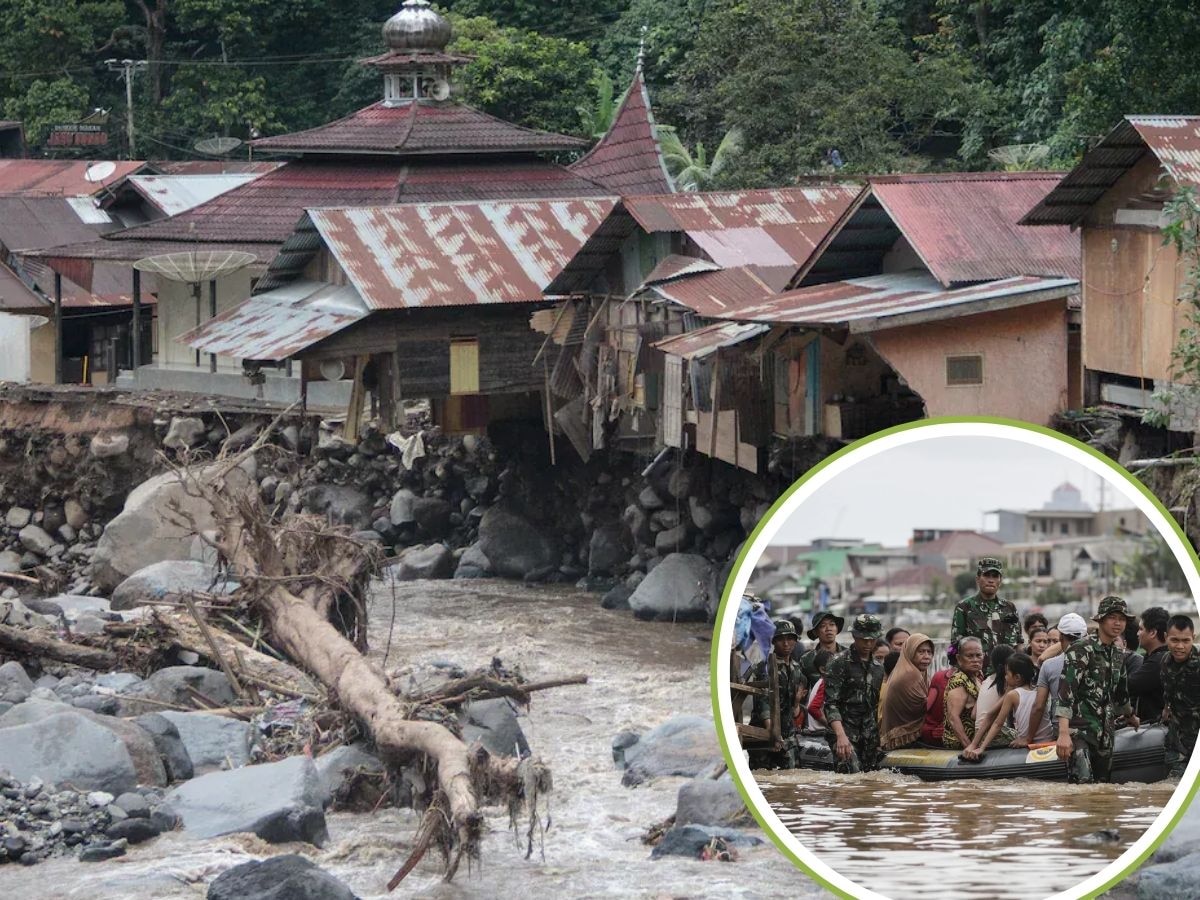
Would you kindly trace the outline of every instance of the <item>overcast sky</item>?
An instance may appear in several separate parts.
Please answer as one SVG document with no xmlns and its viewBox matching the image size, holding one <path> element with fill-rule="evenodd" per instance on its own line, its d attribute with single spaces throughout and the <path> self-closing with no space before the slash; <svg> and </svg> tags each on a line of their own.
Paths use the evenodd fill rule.
<svg viewBox="0 0 1200 900">
<path fill-rule="evenodd" d="M 1084 502 L 1096 509 L 1100 504 L 1100 477 L 1071 460 L 1050 451 L 1020 441 L 986 437 L 948 436 L 909 443 L 861 461 L 813 494 L 782 527 L 771 543 L 775 545 L 801 545 L 820 537 L 858 538 L 891 546 L 906 545 L 914 528 L 983 530 L 985 524 L 984 511 L 999 508 L 1024 510 L 1040 508 L 1049 501 L 1054 488 L 1067 481 L 1081 490 Z M 1105 485 L 1105 508 L 1131 508 L 1133 503 L 1117 495 L 1112 485 Z M 994 516 L 986 524 L 995 527 Z"/>
</svg>

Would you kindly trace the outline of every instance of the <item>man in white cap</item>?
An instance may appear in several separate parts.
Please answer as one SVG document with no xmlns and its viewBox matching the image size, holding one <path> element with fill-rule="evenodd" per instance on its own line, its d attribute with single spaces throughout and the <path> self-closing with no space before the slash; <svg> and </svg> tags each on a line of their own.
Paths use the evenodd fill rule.
<svg viewBox="0 0 1200 900">
<path fill-rule="evenodd" d="M 1087 626 L 1085 620 L 1078 614 L 1070 613 L 1061 617 L 1057 625 L 1060 635 L 1061 652 L 1043 663 L 1038 674 L 1036 698 L 1030 719 L 1030 733 L 1019 737 L 1032 744 L 1033 734 L 1049 706 L 1051 719 L 1053 722 L 1065 660 L 1065 652 L 1074 643 L 1087 634 Z"/>
</svg>

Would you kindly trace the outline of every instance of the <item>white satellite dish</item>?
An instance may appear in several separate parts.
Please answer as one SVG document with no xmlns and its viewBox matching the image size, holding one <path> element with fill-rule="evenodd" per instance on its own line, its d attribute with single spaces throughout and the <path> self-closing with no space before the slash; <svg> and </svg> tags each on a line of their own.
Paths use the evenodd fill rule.
<svg viewBox="0 0 1200 900">
<path fill-rule="evenodd" d="M 84 179 L 90 183 L 101 183 L 106 179 L 115 173 L 117 167 L 115 163 L 111 161 L 101 161 L 89 165 L 86 169 L 84 175 Z"/>
<path fill-rule="evenodd" d="M 320 373 L 326 381 L 337 381 L 345 377 L 346 368 L 344 362 L 338 359 L 328 359 L 321 362 L 319 368 Z"/>
<path fill-rule="evenodd" d="M 197 141 L 194 145 L 195 150 L 206 155 L 221 156 L 228 154 L 240 147 L 243 143 L 240 139 L 232 137 L 217 137 Z"/>
<path fill-rule="evenodd" d="M 450 84 L 446 79 L 438 78 L 432 81 L 428 89 L 428 95 L 433 99 L 439 101 L 447 100 L 450 96 L 451 92 L 451 88 Z"/>
</svg>

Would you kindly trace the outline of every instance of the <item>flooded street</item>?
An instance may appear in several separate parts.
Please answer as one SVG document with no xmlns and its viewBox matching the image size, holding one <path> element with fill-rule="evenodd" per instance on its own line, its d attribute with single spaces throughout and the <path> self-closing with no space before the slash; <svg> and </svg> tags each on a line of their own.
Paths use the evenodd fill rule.
<svg viewBox="0 0 1200 900">
<path fill-rule="evenodd" d="M 591 682 L 537 693 L 523 727 L 534 751 L 553 771 L 552 824 L 544 838 L 544 860 L 537 850 L 529 861 L 508 826 L 507 812 L 490 808 L 481 866 L 462 869 L 451 885 L 440 882 L 440 862 L 432 852 L 393 894 L 385 894 L 385 884 L 404 859 L 419 819 L 409 810 L 382 810 L 375 815 L 339 813 L 328 816 L 330 841 L 323 850 L 297 844 L 270 846 L 249 835 L 197 841 L 176 832 L 131 849 L 128 856 L 100 865 L 57 859 L 30 868 L 0 867 L 0 896 L 97 900 L 203 898 L 210 878 L 232 865 L 273 853 L 300 852 L 345 881 L 360 897 L 419 896 L 445 898 L 544 897 L 775 897 L 784 883 L 790 898 L 829 896 L 802 875 L 770 844 L 742 852 L 740 863 L 702 862 L 673 857 L 653 862 L 639 837 L 649 825 L 673 814 L 681 778 L 669 778 L 634 789 L 625 788 L 612 761 L 610 739 L 624 728 L 649 728 L 676 714 L 711 714 L 708 689 L 709 627 L 636 622 L 629 614 L 602 610 L 596 595 L 506 581 L 446 581 L 397 583 L 393 617 L 393 590 L 380 584 L 371 600 L 372 654 L 380 659 L 392 633 L 388 666 L 448 660 L 468 668 L 486 665 L 495 655 L 533 681 L 586 672 Z"/>
<path fill-rule="evenodd" d="M 756 772 L 765 797 L 791 832 L 838 872 L 881 894 L 897 898 L 945 893 L 950 885 L 954 894 L 985 900 L 1012 900 L 1044 897 L 1077 884 L 1123 853 L 1152 823 L 1178 783 L 1083 786 L 1022 780 L 931 783 L 889 772 L 837 777 L 828 772 Z M 1096 837 L 1097 831 L 1116 828 L 1120 838 L 1114 841 Z"/>
</svg>

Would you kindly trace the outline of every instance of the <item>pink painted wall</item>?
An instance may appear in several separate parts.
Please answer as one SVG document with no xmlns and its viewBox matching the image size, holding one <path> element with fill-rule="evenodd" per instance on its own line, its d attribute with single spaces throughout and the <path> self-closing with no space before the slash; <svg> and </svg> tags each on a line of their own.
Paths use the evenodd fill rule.
<svg viewBox="0 0 1200 900">
<path fill-rule="evenodd" d="M 1067 407 L 1067 331 L 1065 299 L 1012 309 L 886 330 L 868 336 L 879 353 L 925 402 L 928 415 L 989 415 L 1009 417 L 1043 425 L 1048 424 L 1053 414 Z M 947 386 L 946 356 L 983 354 L 983 385 Z"/>
</svg>

